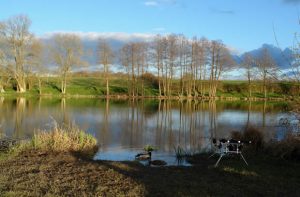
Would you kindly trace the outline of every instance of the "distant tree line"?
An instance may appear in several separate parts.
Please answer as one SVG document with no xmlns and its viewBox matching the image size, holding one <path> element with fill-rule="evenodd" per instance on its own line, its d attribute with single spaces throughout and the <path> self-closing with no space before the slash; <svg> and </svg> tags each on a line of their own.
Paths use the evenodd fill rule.
<svg viewBox="0 0 300 197">
<path fill-rule="evenodd" d="M 267 87 L 270 82 L 283 79 L 279 69 L 270 55 L 267 49 L 263 50 L 259 57 L 254 57 L 249 54 L 245 55 L 241 63 L 237 64 L 233 59 L 228 47 L 219 40 L 210 40 L 202 38 L 193 37 L 191 40 L 183 35 L 171 34 L 163 36 L 158 34 L 151 42 L 131 42 L 127 43 L 118 51 L 114 51 L 110 45 L 110 43 L 103 39 L 99 40 L 96 53 L 98 61 L 97 63 L 103 66 L 103 75 L 105 82 L 106 95 L 110 96 L 110 84 L 111 68 L 117 64 L 122 65 L 126 78 L 128 95 L 133 97 L 138 96 L 144 96 L 144 87 L 147 78 L 151 78 L 156 81 L 159 96 L 178 96 L 197 97 L 205 95 L 212 98 L 216 97 L 219 84 L 223 74 L 228 71 L 234 69 L 242 69 L 246 71 L 241 73 L 246 73 L 248 97 L 252 97 L 253 81 L 261 81 L 263 95 L 267 98 Z M 42 93 L 42 76 L 50 72 L 45 65 L 50 64 L 57 66 L 57 76 L 59 76 L 61 85 L 60 90 L 62 94 L 66 94 L 67 85 L 67 81 L 71 76 L 72 70 L 77 66 L 87 66 L 87 62 L 83 61 L 85 52 L 81 41 L 79 37 L 73 34 L 55 34 L 53 42 L 44 44 L 30 32 L 31 21 L 27 16 L 19 15 L 0 22 L 0 92 L 4 92 L 5 84 L 11 83 L 15 84 L 16 91 L 21 93 L 25 92 L 32 87 L 34 79 L 38 82 L 38 88 L 40 93 Z M 299 66 L 297 62 L 292 62 L 294 75 L 284 78 L 299 83 Z M 45 55 L 48 62 L 44 63 Z"/>
</svg>

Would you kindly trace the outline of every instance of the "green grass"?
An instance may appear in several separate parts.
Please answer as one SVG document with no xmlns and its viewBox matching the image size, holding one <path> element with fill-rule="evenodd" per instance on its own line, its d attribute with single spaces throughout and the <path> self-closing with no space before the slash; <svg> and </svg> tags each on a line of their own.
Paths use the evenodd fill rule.
<svg viewBox="0 0 300 197">
<path fill-rule="evenodd" d="M 103 78 L 90 76 L 86 77 L 80 77 L 73 77 L 68 80 L 66 94 L 73 96 L 105 96 L 106 94 L 105 82 Z M 246 98 L 248 95 L 248 86 L 246 81 L 234 81 L 228 80 L 226 81 L 220 81 L 218 87 L 217 96 L 222 97 L 227 97 Z M 297 85 L 289 82 L 268 83 L 268 98 L 284 98 L 288 95 L 298 96 L 298 89 Z M 123 76 L 112 76 L 112 77 L 109 83 L 110 91 L 110 95 L 128 95 L 127 79 Z M 61 96 L 60 87 L 60 79 L 55 77 L 43 78 L 42 89 L 42 94 L 56 96 Z M 5 87 L 6 93 L 1 94 L 7 96 L 16 96 L 21 95 L 27 97 L 38 96 L 39 93 L 37 85 L 37 81 L 35 81 L 32 88 L 24 94 L 18 94 L 11 85 Z M 154 84 L 153 81 L 145 79 L 143 91 L 144 91 L 144 96 L 158 96 L 159 92 L 157 84 Z M 254 81 L 252 85 L 252 96 L 258 98 L 263 98 L 264 96 L 262 92 L 262 84 L 258 81 Z M 173 87 L 171 88 L 173 92 L 172 95 L 175 96 L 180 92 L 180 81 L 174 79 Z M 208 95 L 208 80 L 203 82 L 206 91 L 205 95 Z M 142 95 L 142 87 L 140 81 L 137 86 L 139 90 L 139 95 Z"/>
</svg>

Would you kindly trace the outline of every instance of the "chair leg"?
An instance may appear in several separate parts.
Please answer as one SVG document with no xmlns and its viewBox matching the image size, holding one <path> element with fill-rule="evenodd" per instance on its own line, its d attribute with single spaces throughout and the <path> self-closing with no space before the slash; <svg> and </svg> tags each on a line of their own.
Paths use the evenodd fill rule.
<svg viewBox="0 0 300 197">
<path fill-rule="evenodd" d="M 248 164 L 243 155 L 240 153 L 240 154 L 242 158 L 248 167 Z"/>
<path fill-rule="evenodd" d="M 222 159 L 223 155 L 220 155 L 220 156 L 218 160 L 214 166 L 217 167 L 221 159 Z"/>
</svg>

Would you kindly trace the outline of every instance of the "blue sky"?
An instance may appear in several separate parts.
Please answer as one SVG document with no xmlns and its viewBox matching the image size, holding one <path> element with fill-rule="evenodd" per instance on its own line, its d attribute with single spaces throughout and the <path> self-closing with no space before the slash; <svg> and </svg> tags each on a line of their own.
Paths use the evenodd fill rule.
<svg viewBox="0 0 300 197">
<path fill-rule="evenodd" d="M 233 48 L 243 51 L 254 49 L 260 47 L 263 43 L 276 44 L 273 32 L 273 23 L 280 47 L 284 48 L 292 45 L 294 35 L 299 29 L 298 17 L 299 13 L 300 0 L 2 0 L 0 10 L 0 20 L 6 19 L 13 15 L 24 14 L 28 15 L 32 21 L 31 31 L 40 36 L 50 32 L 65 31 L 78 32 L 117 32 L 150 34 L 165 33 L 182 33 L 189 37 L 195 36 L 200 37 L 206 37 L 210 39 L 221 39 L 226 44 Z"/>
</svg>

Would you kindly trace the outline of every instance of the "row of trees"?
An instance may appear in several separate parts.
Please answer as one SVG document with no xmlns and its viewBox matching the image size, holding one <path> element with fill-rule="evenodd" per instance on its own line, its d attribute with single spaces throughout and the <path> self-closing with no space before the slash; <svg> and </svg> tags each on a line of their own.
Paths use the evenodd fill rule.
<svg viewBox="0 0 300 197">
<path fill-rule="evenodd" d="M 127 43 L 118 51 L 114 51 L 107 41 L 103 40 L 99 40 L 97 54 L 98 63 L 103 66 L 103 71 L 106 84 L 106 94 L 109 95 L 109 83 L 111 67 L 118 64 L 122 65 L 127 76 L 128 94 L 132 96 L 144 95 L 144 77 L 146 73 L 151 73 L 155 75 L 160 96 L 182 95 L 189 96 L 202 96 L 206 93 L 211 97 L 215 97 L 219 81 L 223 73 L 237 66 L 236 62 L 232 58 L 230 51 L 221 41 L 211 41 L 204 38 L 199 39 L 196 37 L 189 39 L 182 35 L 176 35 L 172 34 L 165 36 L 157 35 L 153 41 L 149 42 L 133 42 Z M 33 77 L 37 78 L 39 83 L 38 87 L 41 94 L 41 80 L 46 71 L 45 64 L 53 64 L 57 66 L 61 81 L 61 85 L 60 89 L 62 94 L 66 93 L 67 82 L 68 76 L 72 71 L 75 66 L 84 66 L 88 64 L 83 59 L 84 51 L 80 38 L 72 34 L 58 34 L 54 36 L 53 42 L 47 44 L 43 43 L 32 34 L 29 30 L 31 22 L 28 17 L 21 15 L 9 19 L 0 23 L 0 92 L 4 91 L 3 86 L 10 81 L 16 82 L 16 88 L 18 92 L 25 92 L 30 85 Z M 264 50 L 260 57 L 253 58 L 250 54 L 246 54 L 240 66 L 246 69 L 247 79 L 248 79 L 249 97 L 251 97 L 251 83 L 255 76 L 259 76 L 263 83 L 263 91 L 266 98 L 267 94 L 267 84 L 269 79 L 276 79 L 277 67 L 266 49 Z M 50 61 L 46 63 L 44 61 L 46 55 Z M 174 88 L 174 83 L 179 84 L 179 88 Z M 204 82 L 209 85 L 204 86 Z"/>
</svg>

